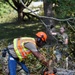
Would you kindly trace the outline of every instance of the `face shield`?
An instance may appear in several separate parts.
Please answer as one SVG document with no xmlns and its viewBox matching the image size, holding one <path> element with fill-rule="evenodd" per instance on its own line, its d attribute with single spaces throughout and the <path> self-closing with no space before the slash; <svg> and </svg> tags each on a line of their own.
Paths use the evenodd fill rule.
<svg viewBox="0 0 75 75">
<path fill-rule="evenodd" d="M 41 47 L 45 45 L 46 43 L 46 41 L 42 41 L 42 39 L 38 37 L 36 39 L 36 43 L 38 47 Z"/>
</svg>

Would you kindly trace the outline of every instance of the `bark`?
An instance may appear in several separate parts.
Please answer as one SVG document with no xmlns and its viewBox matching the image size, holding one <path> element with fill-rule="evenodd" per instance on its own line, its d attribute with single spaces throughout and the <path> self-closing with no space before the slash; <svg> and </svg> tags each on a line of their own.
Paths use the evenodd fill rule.
<svg viewBox="0 0 75 75">
<path fill-rule="evenodd" d="M 50 3 L 45 0 L 44 1 L 44 15 L 50 17 L 54 17 L 53 7 L 53 3 Z M 45 23 L 50 26 L 54 25 L 54 20 L 50 19 L 45 19 Z"/>
<path fill-rule="evenodd" d="M 24 19 L 23 12 L 23 8 L 19 8 L 21 9 L 18 9 L 18 21 L 22 21 Z"/>
<path fill-rule="evenodd" d="M 52 42 L 55 41 L 52 35 L 51 36 L 49 30 L 53 28 L 55 25 L 55 23 L 53 19 L 44 19 L 45 24 L 49 27 L 47 28 L 46 32 L 47 30 L 48 40 L 50 44 L 54 43 Z M 50 3 L 46 1 L 48 0 L 44 0 L 44 15 L 50 17 L 54 17 L 53 7 L 53 3 Z"/>
</svg>

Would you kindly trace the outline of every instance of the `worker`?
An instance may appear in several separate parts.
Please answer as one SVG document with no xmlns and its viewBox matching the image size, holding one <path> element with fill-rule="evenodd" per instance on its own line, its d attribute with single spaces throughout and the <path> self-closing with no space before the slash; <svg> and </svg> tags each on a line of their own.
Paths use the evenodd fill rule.
<svg viewBox="0 0 75 75">
<path fill-rule="evenodd" d="M 27 74 L 30 75 L 30 73 L 27 67 L 23 61 L 26 59 L 27 59 L 28 56 L 32 53 L 36 58 L 42 62 L 42 64 L 43 64 L 48 67 L 48 62 L 44 56 L 38 51 L 38 48 L 40 48 L 44 45 L 46 44 L 47 36 L 45 32 L 39 31 L 41 32 L 36 33 L 36 38 L 28 37 L 24 37 L 16 38 L 13 40 L 13 44 L 10 45 L 4 50 L 8 51 L 9 56 L 8 61 L 8 66 L 10 75 L 16 75 L 16 70 L 17 62 Z M 2 55 L 5 56 L 5 55 L 6 54 Z"/>
<path fill-rule="evenodd" d="M 63 46 L 62 51 L 63 49 L 62 53 L 60 50 L 55 51 L 54 53 L 58 54 L 56 55 L 57 59 L 58 63 L 59 62 L 63 54 L 65 54 L 67 57 L 68 44 L 68 36 L 65 32 L 65 28 L 66 27 L 62 26 L 61 25 L 60 30 L 59 32 L 53 32 L 51 29 L 50 32 L 52 35 L 56 35 L 58 39 L 59 47 L 62 47 L 60 46 L 61 44 Z"/>
</svg>

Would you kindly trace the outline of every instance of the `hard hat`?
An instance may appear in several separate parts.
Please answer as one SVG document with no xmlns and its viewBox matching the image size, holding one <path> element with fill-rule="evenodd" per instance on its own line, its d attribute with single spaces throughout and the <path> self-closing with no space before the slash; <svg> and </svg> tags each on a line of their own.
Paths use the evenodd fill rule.
<svg viewBox="0 0 75 75">
<path fill-rule="evenodd" d="M 42 39 L 42 41 L 46 41 L 47 37 L 46 33 L 41 31 L 39 32 L 38 33 L 37 31 L 36 36 Z"/>
</svg>

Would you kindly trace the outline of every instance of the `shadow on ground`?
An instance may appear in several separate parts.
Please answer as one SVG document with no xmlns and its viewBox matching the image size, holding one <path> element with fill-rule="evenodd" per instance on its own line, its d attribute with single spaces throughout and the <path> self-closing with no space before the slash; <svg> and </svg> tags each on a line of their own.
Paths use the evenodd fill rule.
<svg viewBox="0 0 75 75">
<path fill-rule="evenodd" d="M 0 40 L 1 42 L 0 43 L 6 43 L 4 44 L 12 43 L 13 39 L 17 37 L 28 37 L 26 36 L 31 37 L 35 37 L 36 32 L 43 30 L 45 30 L 43 25 L 41 23 L 37 22 L 34 21 L 34 22 L 27 20 L 24 22 L 20 22 L 20 23 L 17 21 L 8 22 L 4 23 L 0 23 Z"/>
<path fill-rule="evenodd" d="M 5 22 L 0 23 L 0 51 L 2 51 L 3 48 L 4 50 L 5 46 L 6 48 L 9 43 L 11 44 L 12 43 L 14 38 L 21 37 L 35 37 L 36 32 L 44 30 L 42 31 L 46 30 L 45 29 L 43 25 L 39 22 L 32 21 L 26 20 L 25 22 L 21 22 L 21 23 L 17 21 L 11 20 L 13 21 L 9 22 L 11 21 Z M 0 75 L 2 75 L 2 72 L 1 74 L 2 71 L 1 67 L 0 68 L 0 73 L 1 73 Z M 1 65 L 1 61 L 0 64 Z M 0 52 L 0 53 L 1 53 L 2 52 Z"/>
</svg>

